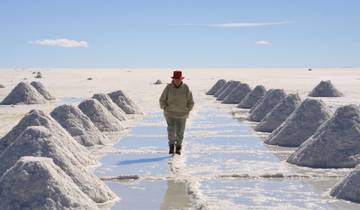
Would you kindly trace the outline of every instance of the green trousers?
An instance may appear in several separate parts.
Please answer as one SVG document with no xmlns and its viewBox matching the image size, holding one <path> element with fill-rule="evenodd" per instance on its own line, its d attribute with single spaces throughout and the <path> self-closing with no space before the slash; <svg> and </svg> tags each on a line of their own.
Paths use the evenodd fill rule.
<svg viewBox="0 0 360 210">
<path fill-rule="evenodd" d="M 186 121 L 186 118 L 178 118 L 170 117 L 166 117 L 168 136 L 168 144 L 171 145 L 181 146 L 183 141 L 184 134 Z"/>
</svg>

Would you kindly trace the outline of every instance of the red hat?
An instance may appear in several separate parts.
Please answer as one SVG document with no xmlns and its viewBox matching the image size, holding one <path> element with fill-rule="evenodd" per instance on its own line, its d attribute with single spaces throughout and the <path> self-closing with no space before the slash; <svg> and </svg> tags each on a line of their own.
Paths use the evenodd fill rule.
<svg viewBox="0 0 360 210">
<path fill-rule="evenodd" d="M 182 76 L 182 72 L 177 70 L 178 71 L 174 71 L 173 74 L 174 75 L 170 78 L 175 79 L 181 79 L 181 80 L 185 78 Z"/>
</svg>

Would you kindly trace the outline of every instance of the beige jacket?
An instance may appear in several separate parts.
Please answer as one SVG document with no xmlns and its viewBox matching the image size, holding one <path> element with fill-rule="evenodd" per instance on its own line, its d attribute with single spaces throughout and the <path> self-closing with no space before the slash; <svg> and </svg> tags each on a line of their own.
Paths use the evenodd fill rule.
<svg viewBox="0 0 360 210">
<path fill-rule="evenodd" d="M 163 91 L 159 100 L 160 104 L 160 108 L 164 110 L 164 112 L 165 116 L 170 117 L 187 118 L 194 105 L 194 103 L 192 93 L 189 88 L 185 83 L 183 83 L 178 87 L 174 87 L 176 86 L 172 83 L 171 83 L 167 85 Z"/>
</svg>

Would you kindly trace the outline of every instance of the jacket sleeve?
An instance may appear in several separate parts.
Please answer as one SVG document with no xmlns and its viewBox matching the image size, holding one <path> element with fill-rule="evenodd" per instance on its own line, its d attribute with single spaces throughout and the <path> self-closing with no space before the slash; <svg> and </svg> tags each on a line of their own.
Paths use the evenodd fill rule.
<svg viewBox="0 0 360 210">
<path fill-rule="evenodd" d="M 192 93 L 189 88 L 187 96 L 187 107 L 189 110 L 190 112 L 193 108 L 194 104 L 194 102 Z"/>
<path fill-rule="evenodd" d="M 166 87 L 163 91 L 161 95 L 159 100 L 160 108 L 163 109 L 167 106 L 167 98 L 168 86 L 166 86 Z"/>
</svg>

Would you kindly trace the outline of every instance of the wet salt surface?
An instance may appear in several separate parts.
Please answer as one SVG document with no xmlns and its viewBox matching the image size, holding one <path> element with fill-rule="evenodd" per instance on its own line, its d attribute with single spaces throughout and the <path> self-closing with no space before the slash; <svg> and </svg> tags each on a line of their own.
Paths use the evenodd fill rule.
<svg viewBox="0 0 360 210">
<path fill-rule="evenodd" d="M 350 169 L 315 169 L 298 167 L 285 162 L 286 157 L 294 150 L 266 145 L 253 131 L 249 123 L 240 122 L 222 110 L 212 109 L 206 109 L 195 114 L 188 123 L 184 145 L 183 155 L 174 159 L 167 155 L 167 147 L 166 127 L 162 113 L 155 113 L 145 117 L 138 127 L 134 127 L 127 136 L 123 137 L 112 149 L 123 151 L 118 154 L 108 154 L 101 158 L 102 166 L 96 170 L 97 176 L 139 175 L 140 179 L 133 181 L 110 181 L 106 182 L 114 192 L 118 194 L 121 199 L 112 209 L 180 209 L 193 208 L 199 199 L 202 205 L 205 205 L 211 209 L 271 209 L 275 208 L 290 209 L 358 209 L 360 205 L 353 203 L 335 199 L 329 196 L 329 191 Z M 189 189 L 196 194 L 191 205 L 188 194 Z M 176 207 L 171 205 L 180 205 Z"/>
<path fill-rule="evenodd" d="M 267 209 L 279 208 L 286 209 L 359 209 L 360 205 L 335 199 L 329 196 L 329 191 L 350 169 L 320 169 L 302 168 L 286 163 L 284 156 L 290 155 L 293 150 L 276 147 L 270 147 L 263 143 L 261 139 L 254 135 L 250 124 L 240 122 L 236 125 L 231 125 L 235 120 L 230 115 L 224 115 L 217 110 L 209 110 L 197 114 L 203 117 L 192 119 L 192 126 L 198 127 L 195 132 L 200 132 L 200 125 L 219 124 L 219 128 L 210 128 L 205 126 L 201 129 L 204 133 L 208 131 L 213 133 L 219 129 L 219 135 L 214 135 L 210 137 L 192 137 L 193 128 L 189 129 L 187 141 L 186 159 L 185 164 L 188 169 L 187 173 L 191 176 L 198 177 L 198 189 L 209 207 L 213 209 L 250 209 L 254 208 Z M 225 178 L 220 175 L 234 175 L 239 178 Z M 204 117 L 210 114 L 211 118 Z M 290 178 L 295 175 L 299 178 Z M 260 176 L 267 176 L 266 179 Z M 213 148 L 222 148 L 217 150 Z"/>
<path fill-rule="evenodd" d="M 165 125 L 157 123 L 163 120 L 162 114 L 158 113 L 145 117 L 139 126 L 132 128 L 128 135 L 125 136 L 113 146 L 113 149 L 121 151 L 119 154 L 109 154 L 102 157 L 100 161 L 102 165 L 95 171 L 96 175 L 101 177 L 112 176 L 137 175 L 141 179 L 132 181 L 106 181 L 107 185 L 122 199 L 114 205 L 111 209 L 177 209 L 190 209 L 191 206 L 189 197 L 187 193 L 187 188 L 184 182 L 169 179 L 171 172 L 170 164 L 171 158 L 167 153 L 168 146 L 167 142 L 166 129 Z"/>
<path fill-rule="evenodd" d="M 77 97 L 60 97 L 62 98 L 58 98 L 58 101 L 57 99 L 56 104 L 60 106 L 61 105 L 66 104 L 77 105 L 83 101 L 84 99 L 85 98 Z"/>
</svg>

